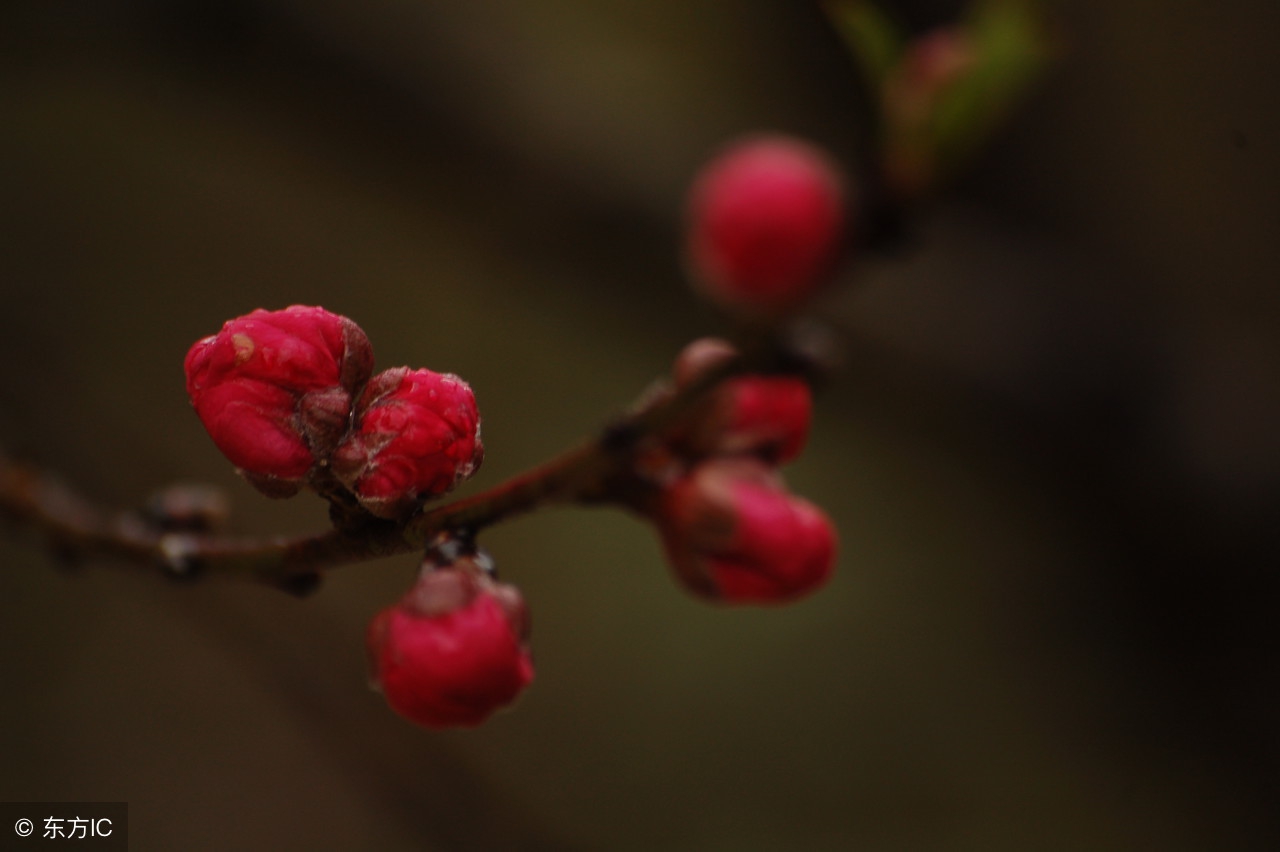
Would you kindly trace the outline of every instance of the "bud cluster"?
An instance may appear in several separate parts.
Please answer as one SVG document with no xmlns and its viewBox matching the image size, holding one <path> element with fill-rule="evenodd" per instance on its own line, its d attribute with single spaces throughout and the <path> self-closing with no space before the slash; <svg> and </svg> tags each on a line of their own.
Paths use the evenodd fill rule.
<svg viewBox="0 0 1280 852">
<path fill-rule="evenodd" d="M 186 387 L 194 409 L 216 445 L 251 484 L 269 496 L 288 497 L 308 487 L 330 501 L 336 524 L 371 517 L 405 522 L 427 499 L 442 495 L 473 474 L 484 458 L 479 415 L 471 388 L 458 376 L 399 366 L 374 374 L 373 346 L 357 323 L 321 308 L 296 305 L 277 311 L 259 310 L 226 322 L 219 332 L 194 343 L 185 359 Z M 794 599 L 823 584 L 834 566 L 835 538 L 830 522 L 816 506 L 787 492 L 776 467 L 797 457 L 805 443 L 812 414 L 811 389 L 797 376 L 745 375 L 716 384 L 679 426 L 657 437 L 662 456 L 675 461 L 646 505 L 678 578 L 696 594 L 728 602 L 767 603 Z M 845 227 L 843 178 L 822 151 L 786 137 L 756 137 L 731 148 L 704 171 L 690 197 L 688 253 L 692 269 L 711 298 L 751 319 L 768 319 L 800 306 L 832 268 Z M 533 678 L 527 609 L 517 588 L 496 581 L 489 559 L 456 531 L 433 541 L 411 590 L 372 620 L 366 637 L 373 681 L 396 712 L 425 727 L 474 726 L 515 699 Z M 673 367 L 676 389 L 685 389 L 738 353 L 725 341 L 709 339 L 690 344 Z M 211 511 L 171 494 L 164 505 L 163 523 L 203 523 Z M 651 481 L 639 461 L 634 481 Z"/>
<path fill-rule="evenodd" d="M 431 542 L 412 588 L 368 625 L 367 648 L 374 683 L 397 714 L 426 727 L 475 726 L 514 700 L 533 680 L 528 611 L 519 589 L 498 581 L 488 557 L 473 546 L 474 529 L 545 499 L 614 500 L 641 510 L 654 525 L 677 580 L 697 596 L 732 604 L 773 604 L 795 600 L 823 586 L 834 570 L 838 541 L 831 521 L 819 507 L 789 491 L 778 469 L 803 452 L 814 411 L 809 382 L 794 374 L 744 374 L 733 345 L 712 337 L 690 344 L 674 363 L 672 382 L 657 393 L 690 404 L 677 424 L 649 429 L 665 416 L 622 422 L 584 455 L 573 453 L 445 516 L 458 526 Z M 445 494 L 476 471 L 484 458 L 480 419 L 471 387 L 455 375 L 397 366 L 375 374 L 372 345 L 356 323 L 320 307 L 294 306 L 279 311 L 255 310 L 194 344 L 185 360 L 186 385 L 193 407 L 216 445 L 251 484 L 269 496 L 288 497 L 307 487 L 328 498 L 345 547 L 374 517 L 406 525 L 426 500 Z M 685 250 L 689 270 L 702 292 L 754 333 L 773 334 L 831 278 L 851 231 L 867 242 L 884 230 L 884 215 L 864 223 L 852 215 L 860 200 L 833 159 L 812 144 L 782 135 L 759 135 L 732 144 L 702 170 L 688 195 Z M 1013 84 L 987 73 L 1022 46 L 1033 60 L 1038 55 L 1027 22 L 997 15 L 1006 4 L 978 4 L 996 17 L 914 39 L 903 51 L 872 61 L 882 114 L 882 175 L 872 201 L 905 201 L 929 191 L 950 161 L 983 131 L 993 108 L 1009 102 Z M 183 488 L 156 497 L 147 520 L 168 537 L 174 571 L 187 570 L 191 533 L 209 530 L 226 512 L 214 495 Z M 874 16 L 854 16 L 859 42 L 891 43 Z"/>
<path fill-rule="evenodd" d="M 373 375 L 374 354 L 367 336 L 353 321 L 318 307 L 294 306 L 278 311 L 259 310 L 227 322 L 218 333 L 194 343 L 185 360 L 186 388 L 199 418 L 218 447 L 250 483 L 269 496 L 290 497 L 305 486 L 326 490 L 334 481 L 372 515 L 389 519 L 404 518 L 426 499 L 444 494 L 477 469 L 483 457 L 478 410 L 470 387 L 457 376 L 401 367 Z"/>
<path fill-rule="evenodd" d="M 294 306 L 278 311 L 259 310 L 227 322 L 218 333 L 194 343 L 185 360 L 187 390 L 197 414 L 214 441 L 248 481 L 269 496 L 288 497 L 308 486 L 330 499 L 352 502 L 376 518 L 405 520 L 424 500 L 446 493 L 477 469 L 483 458 L 478 410 L 470 387 L 457 376 L 401 366 L 373 374 L 373 350 L 365 333 L 353 321 L 318 307 Z M 392 708 L 410 720 L 429 727 L 474 726 L 517 697 L 534 677 L 528 647 L 529 617 L 519 590 L 495 580 L 487 557 L 447 536 L 429 550 L 414 585 L 397 603 L 378 614 L 368 628 L 367 643 L 373 678 Z M 165 495 L 164 521 L 210 514 L 187 492 Z"/>
<path fill-rule="evenodd" d="M 657 498 L 647 507 L 677 578 L 694 594 L 728 603 L 778 604 L 803 596 L 825 583 L 835 566 L 835 535 L 831 522 L 817 506 L 788 492 L 776 467 L 797 457 L 806 441 L 813 413 L 808 383 L 795 376 L 746 375 L 725 380 L 709 391 L 684 423 L 667 437 L 668 450 L 679 460 L 675 473 L 662 482 Z M 737 352 L 727 341 L 706 338 L 690 344 L 677 359 L 673 373 L 677 389 L 684 388 Z"/>
<path fill-rule="evenodd" d="M 658 495 L 645 503 L 678 579 L 697 595 L 732 603 L 774 603 L 798 598 L 824 584 L 834 568 L 836 534 L 822 510 L 787 491 L 777 467 L 796 458 L 804 447 L 812 416 L 811 389 L 803 379 L 789 375 L 745 375 L 726 379 L 707 391 L 684 422 L 667 436 L 665 450 L 676 462 L 659 481 Z M 780 135 L 757 135 L 732 144 L 703 169 L 693 184 L 687 207 L 686 252 L 691 274 L 706 296 L 751 322 L 774 322 L 803 305 L 831 275 L 852 222 L 847 213 L 851 188 L 832 159 L 808 142 Z M 678 392 L 738 353 L 725 340 L 707 339 L 688 345 L 674 364 L 674 383 Z"/>
</svg>

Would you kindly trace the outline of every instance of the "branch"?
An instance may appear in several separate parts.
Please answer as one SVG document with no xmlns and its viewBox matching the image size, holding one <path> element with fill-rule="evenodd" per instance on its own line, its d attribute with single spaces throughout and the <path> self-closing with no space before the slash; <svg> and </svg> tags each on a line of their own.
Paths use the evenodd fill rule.
<svg viewBox="0 0 1280 852">
<path fill-rule="evenodd" d="M 139 511 L 115 512 L 99 507 L 47 472 L 0 457 L 0 514 L 43 531 L 55 553 L 76 560 L 101 557 L 158 568 L 177 579 L 213 575 L 258 582 L 300 595 L 316 589 L 322 571 L 346 564 L 422 550 L 430 540 L 445 532 L 471 536 L 483 528 L 545 506 L 569 503 L 639 506 L 652 487 L 635 468 L 637 456 L 682 422 L 699 400 L 727 378 L 747 372 L 813 373 L 822 359 L 822 337 L 806 326 L 788 335 L 759 329 L 736 357 L 721 363 L 678 392 L 660 384 L 659 389 L 641 397 L 629 412 L 613 421 L 594 438 L 483 492 L 420 511 L 403 522 L 388 522 L 368 515 L 324 533 L 291 537 L 243 538 L 164 528 Z"/>
</svg>

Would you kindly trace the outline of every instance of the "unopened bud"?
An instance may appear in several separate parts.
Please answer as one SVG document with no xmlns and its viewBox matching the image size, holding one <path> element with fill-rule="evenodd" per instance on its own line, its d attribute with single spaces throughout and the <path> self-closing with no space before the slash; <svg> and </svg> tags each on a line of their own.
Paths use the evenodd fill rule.
<svg viewBox="0 0 1280 852">
<path fill-rule="evenodd" d="M 835 567 L 835 532 L 827 516 L 811 503 L 786 491 L 777 475 L 761 462 L 747 459 L 714 459 L 697 466 L 688 476 L 669 487 L 661 503 L 656 518 L 669 559 L 679 579 L 696 594 L 726 602 L 766 604 L 789 601 L 811 592 L 826 582 Z"/>
<path fill-rule="evenodd" d="M 357 405 L 352 431 L 333 455 L 332 466 L 335 474 L 369 512 L 383 518 L 402 518 L 423 500 L 446 493 L 477 470 L 483 459 L 479 414 L 470 386 L 457 376 L 401 367 L 381 372 L 369 382 Z"/>
<path fill-rule="evenodd" d="M 708 295 L 720 304 L 752 314 L 769 315 L 797 306 L 823 282 L 835 261 L 845 225 L 844 181 L 838 168 L 823 152 L 803 141 L 782 136 L 759 136 L 739 142 L 711 162 L 697 178 L 690 196 L 688 211 L 688 254 L 693 273 Z"/>
<path fill-rule="evenodd" d="M 812 419 L 812 393 L 807 381 L 794 376 L 782 375 L 773 376 L 745 375 L 727 379 L 708 392 L 682 427 L 672 436 L 675 447 L 693 456 L 713 455 L 754 454 L 774 463 L 784 463 L 797 457 L 805 445 Z M 727 341 L 708 338 L 690 343 L 677 359 L 674 371 L 677 387 L 684 387 L 737 353 Z"/>
<path fill-rule="evenodd" d="M 330 452 L 344 429 L 352 396 L 372 373 L 373 353 L 367 338 L 353 321 L 318 307 L 295 306 L 279 311 L 258 310 L 226 323 L 220 332 L 194 344 L 185 360 L 187 390 L 198 416 L 218 447 L 256 487 L 274 497 L 295 493 L 316 462 Z"/>
<path fill-rule="evenodd" d="M 368 628 L 367 645 L 373 677 L 392 709 L 409 720 L 428 727 L 477 726 L 495 711 L 511 703 L 531 682 L 535 673 L 527 644 L 528 618 L 523 598 L 515 587 L 496 582 L 464 560 L 442 569 L 427 562 L 417 582 L 397 604 L 379 613 Z"/>
<path fill-rule="evenodd" d="M 885 165 L 887 179 L 893 189 L 906 197 L 918 196 L 930 189 L 940 176 L 939 171 L 946 165 L 941 159 L 953 153 L 939 149 L 948 142 L 943 129 L 937 126 L 939 108 L 948 93 L 975 65 L 978 58 L 971 38 L 962 27 L 941 28 L 916 38 L 907 47 L 897 66 L 884 82 L 883 98 L 886 126 Z"/>
</svg>

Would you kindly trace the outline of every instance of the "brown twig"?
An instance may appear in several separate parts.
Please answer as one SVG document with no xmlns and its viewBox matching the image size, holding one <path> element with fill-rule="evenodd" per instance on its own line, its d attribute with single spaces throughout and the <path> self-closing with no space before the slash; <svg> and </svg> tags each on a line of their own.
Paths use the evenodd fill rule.
<svg viewBox="0 0 1280 852">
<path fill-rule="evenodd" d="M 163 529 L 137 512 L 112 512 L 97 506 L 48 473 L 0 457 L 0 513 L 43 532 L 56 552 L 78 559 L 102 557 L 160 568 L 176 578 L 210 574 L 255 581 L 300 594 L 314 589 L 321 571 L 341 565 L 420 550 L 440 532 L 473 533 L 514 516 L 553 504 L 574 503 L 637 505 L 635 490 L 645 488 L 644 477 L 633 469 L 637 454 L 680 423 L 701 397 L 725 379 L 746 372 L 802 372 L 813 369 L 812 334 L 807 331 L 786 336 L 770 331 L 757 331 L 738 357 L 722 363 L 685 388 L 648 397 L 613 422 L 596 437 L 486 491 L 418 512 L 401 524 L 371 518 L 320 534 L 291 537 L 248 538 Z"/>
</svg>

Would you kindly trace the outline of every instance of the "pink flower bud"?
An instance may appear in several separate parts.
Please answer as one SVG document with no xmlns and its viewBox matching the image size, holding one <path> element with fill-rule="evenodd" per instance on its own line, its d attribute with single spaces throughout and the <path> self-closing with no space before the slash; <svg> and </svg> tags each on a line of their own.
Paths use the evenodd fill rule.
<svg viewBox="0 0 1280 852">
<path fill-rule="evenodd" d="M 812 419 L 812 393 L 807 381 L 793 376 L 767 376 L 747 375 L 726 380 L 710 391 L 686 424 L 673 437 L 674 447 L 692 455 L 722 455 L 751 453 L 778 464 L 797 458 L 805 444 Z M 685 387 L 709 370 L 737 353 L 727 341 L 707 338 L 690 343 L 676 360 L 675 375 L 677 387 Z"/>
<path fill-rule="evenodd" d="M 696 279 L 716 302 L 752 313 L 770 314 L 793 307 L 810 295 L 828 273 L 835 258 L 844 226 L 843 182 L 839 170 L 824 153 L 806 143 L 783 136 L 763 136 L 740 142 L 711 162 L 696 180 L 688 203 L 688 254 Z"/>
<path fill-rule="evenodd" d="M 194 344 L 185 358 L 186 388 L 198 416 L 217 446 L 257 487 L 276 497 L 294 493 L 316 461 L 331 452 L 345 430 L 351 397 L 372 373 L 373 351 L 363 331 L 352 321 L 318 307 L 293 306 L 279 311 L 258 310 L 225 323 L 221 331 Z"/>
<path fill-rule="evenodd" d="M 426 568 L 413 588 L 395 605 L 379 613 L 368 628 L 367 645 L 373 677 L 391 707 L 407 719 L 426 727 L 476 726 L 496 710 L 511 703 L 533 679 L 534 668 L 527 644 L 528 617 L 523 600 L 514 586 L 500 584 L 467 567 Z"/>
<path fill-rule="evenodd" d="M 826 582 L 834 568 L 836 542 L 834 530 L 827 516 L 811 503 L 787 492 L 775 474 L 759 461 L 744 459 L 715 459 L 702 464 L 668 489 L 658 510 L 658 523 L 668 556 L 680 580 L 696 594 L 733 603 L 769 604 L 789 601 L 812 592 Z"/>
<path fill-rule="evenodd" d="M 471 388 L 457 376 L 401 367 L 385 371 L 372 378 L 357 404 L 352 432 L 332 456 L 333 472 L 371 514 L 387 518 L 403 517 L 424 499 L 444 494 L 476 471 L 483 460 L 479 415 Z"/>
<path fill-rule="evenodd" d="M 969 74 L 980 58 L 970 35 L 962 27 L 943 27 L 915 38 L 906 47 L 897 65 L 884 82 L 882 93 L 886 125 L 885 166 L 886 178 L 894 190 L 907 197 L 923 194 L 939 176 L 938 172 L 945 164 L 938 158 L 955 155 L 954 151 L 939 150 L 938 108 L 948 93 Z"/>
<path fill-rule="evenodd" d="M 883 95 L 889 119 L 919 130 L 933 118 L 932 114 L 938 103 L 948 90 L 961 81 L 975 65 L 979 57 L 971 36 L 961 26 L 939 28 L 916 37 L 907 44 L 899 61 L 884 83 Z"/>
</svg>

